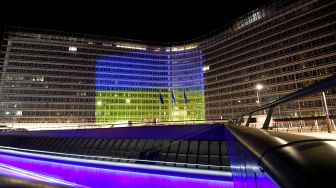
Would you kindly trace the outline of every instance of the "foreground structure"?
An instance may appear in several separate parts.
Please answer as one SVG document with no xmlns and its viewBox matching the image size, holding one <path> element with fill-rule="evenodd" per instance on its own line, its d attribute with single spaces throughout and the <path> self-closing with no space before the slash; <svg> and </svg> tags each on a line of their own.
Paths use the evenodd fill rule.
<svg viewBox="0 0 336 188">
<path fill-rule="evenodd" d="M 231 22 L 217 33 L 212 33 L 196 40 L 181 44 L 160 44 L 62 32 L 46 31 L 17 28 L 10 28 L 6 31 L 2 46 L 1 57 L 0 113 L 2 123 L 11 124 L 27 124 L 46 123 L 65 124 L 111 123 L 172 121 L 226 119 L 277 99 L 285 95 L 336 73 L 336 39 L 335 34 L 336 2 L 327 0 L 312 1 L 302 0 L 298 1 L 280 0 L 265 5 Z M 279 118 L 320 116 L 325 114 L 320 94 L 302 99 L 281 106 L 274 111 L 274 116 Z M 325 92 L 330 114 L 333 114 L 336 107 L 335 89 Z"/>
<path fill-rule="evenodd" d="M 336 139 L 319 139 L 311 137 L 295 135 L 290 136 L 286 133 L 269 131 L 243 126 L 231 126 L 219 124 L 193 126 L 188 125 L 170 126 L 145 126 L 125 128 L 98 129 L 14 132 L 0 132 L 0 183 L 3 175 L 11 176 L 18 176 L 22 179 L 32 178 L 38 181 L 46 182 L 63 187 L 119 187 L 123 188 L 138 187 L 217 188 L 246 187 L 317 187 L 324 183 L 330 186 L 336 167 L 336 161 L 326 159 L 336 157 Z M 16 184 L 20 181 L 12 181 L 8 183 Z"/>
</svg>

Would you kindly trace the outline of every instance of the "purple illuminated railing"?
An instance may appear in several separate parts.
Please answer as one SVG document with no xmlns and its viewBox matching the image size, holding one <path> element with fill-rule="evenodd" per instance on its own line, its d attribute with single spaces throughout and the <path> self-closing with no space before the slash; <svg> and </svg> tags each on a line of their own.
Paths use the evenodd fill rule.
<svg viewBox="0 0 336 188">
<path fill-rule="evenodd" d="M 31 158 L 14 156 L 12 155 L 0 154 L 1 163 L 43 175 L 52 178 L 56 178 L 82 186 L 87 187 L 111 187 L 126 188 L 135 187 L 139 188 L 146 187 L 158 187 L 163 188 L 167 187 L 200 188 L 226 188 L 233 187 L 233 183 L 231 181 L 215 180 L 211 180 L 204 178 L 183 177 L 179 176 L 157 174 L 155 169 L 152 173 L 144 172 L 138 172 L 123 170 L 119 170 L 111 168 L 99 168 L 94 165 L 86 166 L 68 163 L 62 163 L 54 161 L 49 161 L 39 160 Z"/>
</svg>

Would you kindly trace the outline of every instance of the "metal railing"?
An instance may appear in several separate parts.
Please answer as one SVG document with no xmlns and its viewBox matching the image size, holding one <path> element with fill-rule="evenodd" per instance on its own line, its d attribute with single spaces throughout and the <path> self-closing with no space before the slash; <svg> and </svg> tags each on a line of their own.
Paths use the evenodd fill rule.
<svg viewBox="0 0 336 188">
<path fill-rule="evenodd" d="M 73 153 L 57 152 L 40 150 L 32 149 L 19 148 L 3 146 L 0 146 L 0 152 L 6 153 L 6 151 L 12 151 L 29 153 L 50 156 L 50 155 L 55 156 L 62 157 L 75 158 L 79 158 L 92 160 L 116 162 L 144 164 L 150 165 L 165 166 L 169 167 L 192 168 L 191 166 L 195 166 L 194 169 L 205 172 L 205 170 L 210 171 L 208 170 L 216 171 L 216 173 L 220 173 L 217 175 L 225 175 L 227 176 L 230 171 L 230 167 L 228 166 L 221 165 L 201 164 L 197 163 L 177 162 L 162 161 L 156 160 L 138 159 L 132 158 L 118 157 L 99 155 L 77 154 Z M 120 163 L 112 163 L 111 166 L 116 166 L 120 165 Z M 12 152 L 7 152 L 10 153 Z"/>
<path fill-rule="evenodd" d="M 241 115 L 236 117 L 234 124 L 236 124 L 242 120 L 244 116 L 248 115 L 248 120 L 247 118 L 246 126 L 249 126 L 253 113 L 263 110 L 268 109 L 268 111 L 265 122 L 263 124 L 262 129 L 264 129 L 268 130 L 273 111 L 274 108 L 279 105 L 296 99 L 304 97 L 320 92 L 336 87 L 336 75 L 332 75 L 309 86 L 292 93 L 280 98 L 280 99 L 274 101 L 264 105 L 242 114 Z M 330 134 L 331 130 L 331 126 L 329 122 L 328 127 L 328 131 Z"/>
<path fill-rule="evenodd" d="M 219 123 L 224 124 L 229 122 L 229 120 L 227 119 L 213 119 L 209 120 L 195 120 L 173 121 L 163 121 L 143 122 L 131 121 L 120 123 L 84 123 L 64 125 L 64 124 L 51 123 L 47 125 L 39 125 L 37 124 L 33 126 L 29 125 L 17 125 L 16 127 L 4 126 L 0 127 L 0 132 L 19 131 L 30 131 L 53 130 L 64 130 L 83 129 L 87 129 L 110 128 L 127 127 L 148 126 L 156 126 L 179 125 L 190 125 L 211 124 L 215 124 Z"/>
<path fill-rule="evenodd" d="M 228 152 L 234 183 L 238 187 L 284 187 L 288 188 L 301 187 L 321 187 L 322 184 L 329 185 L 333 182 L 333 177 L 336 171 L 336 160 L 332 160 L 336 155 L 336 139 L 319 138 L 308 136 L 294 134 L 289 136 L 287 133 L 279 132 L 267 131 L 244 126 L 240 126 L 228 125 L 226 133 Z"/>
</svg>

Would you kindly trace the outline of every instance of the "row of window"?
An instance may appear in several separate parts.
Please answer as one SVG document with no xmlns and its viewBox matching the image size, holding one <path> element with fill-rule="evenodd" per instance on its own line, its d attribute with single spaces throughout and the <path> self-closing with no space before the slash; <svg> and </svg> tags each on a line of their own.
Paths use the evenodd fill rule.
<svg viewBox="0 0 336 188">
<path fill-rule="evenodd" d="M 305 64 L 297 64 L 291 65 L 287 67 L 283 67 L 279 69 L 274 69 L 270 71 L 258 73 L 259 74 L 252 74 L 248 76 L 244 76 L 239 78 L 230 79 L 226 79 L 222 82 L 223 78 L 219 78 L 222 76 L 219 76 L 218 81 L 212 84 L 206 84 L 207 91 L 211 91 L 211 90 L 220 88 L 224 88 L 228 91 L 243 89 L 249 89 L 255 86 L 257 81 L 261 79 L 263 83 L 268 85 L 281 83 L 283 82 L 294 81 L 307 78 L 309 77 L 314 78 L 332 74 L 334 74 L 335 70 L 334 66 L 331 61 L 330 63 L 325 63 L 325 66 L 313 67 L 305 67 Z M 207 83 L 211 83 L 211 82 L 207 80 Z M 273 74 L 269 73 L 273 71 Z"/>
<path fill-rule="evenodd" d="M 255 43 L 252 43 L 251 46 L 252 51 L 250 50 L 246 52 L 253 52 L 254 54 L 255 55 L 260 54 L 277 49 L 281 49 L 287 46 L 293 45 L 294 44 L 296 45 L 301 42 L 306 40 L 310 40 L 317 37 L 321 38 L 321 37 L 325 36 L 325 34 L 334 32 L 336 28 L 335 24 L 330 24 L 330 22 L 323 27 L 318 27 L 315 29 L 311 28 L 307 29 L 302 29 L 302 31 L 297 35 L 287 35 L 286 33 L 286 37 L 280 37 L 278 36 L 272 37 L 273 41 L 266 41 L 264 44 L 259 41 L 255 41 Z M 241 53 L 245 50 L 243 46 L 236 48 L 237 52 L 231 55 L 222 56 L 226 53 L 224 52 L 219 52 L 220 56 L 215 56 L 211 53 L 209 53 L 208 64 L 213 64 L 212 67 L 215 68 L 221 65 L 215 63 L 219 61 L 219 60 L 224 61 L 222 60 L 228 59 L 234 57 L 234 55 L 245 56 Z M 334 14 L 334 18 L 330 18 L 329 22 L 330 21 L 335 20 L 335 16 Z M 279 34 L 284 34 L 287 32 L 283 31 Z M 252 60 L 247 61 L 251 63 Z M 246 57 L 248 57 L 248 53 L 247 55 L 245 54 Z M 234 48 L 228 48 L 232 50 Z M 225 61 L 228 63 L 229 61 L 230 60 Z"/>
<path fill-rule="evenodd" d="M 223 93 L 218 93 L 218 95 L 212 94 L 214 95 L 205 95 L 206 97 L 206 105 L 210 104 L 216 106 L 220 106 L 222 105 L 218 103 L 220 102 L 226 102 L 239 101 L 243 102 L 240 104 L 251 104 L 255 103 L 256 96 L 257 92 L 255 88 L 254 90 L 247 90 L 234 93 L 234 92 L 227 93 L 221 94 Z M 308 86 L 316 82 L 313 80 L 309 80 L 309 79 L 304 82 L 303 82 L 295 84 L 288 83 L 290 84 L 284 84 L 280 86 L 272 87 L 274 86 L 266 87 L 262 91 L 261 89 L 260 93 L 262 101 L 269 102 L 273 101 L 277 99 L 282 95 L 288 94 L 297 90 L 298 89 Z M 332 90 L 331 94 L 336 94 L 336 92 Z M 245 101 L 244 99 L 251 99 Z"/>
<path fill-rule="evenodd" d="M 285 30 L 289 28 L 311 20 L 315 18 L 320 18 L 324 13 L 329 12 L 333 12 L 335 4 L 328 1 L 321 0 L 316 2 L 304 2 L 305 4 L 299 7 L 295 7 L 295 9 L 290 9 L 285 12 L 281 12 L 281 15 L 278 15 L 274 18 L 264 20 L 258 24 L 254 26 L 248 27 L 238 32 L 232 32 L 221 35 L 215 36 L 211 42 L 205 40 L 207 43 L 204 50 L 211 52 L 216 52 L 216 49 L 221 49 L 221 46 L 230 46 L 239 42 L 238 47 L 242 47 L 250 41 L 258 41 L 270 35 L 275 32 L 280 32 Z M 273 14 L 277 14 L 274 11 Z M 285 28 L 279 28 L 283 26 Z M 306 16 L 309 14 L 311 16 Z"/>
<path fill-rule="evenodd" d="M 332 45 L 335 40 L 336 42 L 336 37 L 333 35 L 332 35 L 310 42 L 288 48 L 283 50 L 275 51 L 266 55 L 258 57 L 254 56 L 250 56 L 255 59 L 255 63 L 246 61 L 240 62 L 237 64 L 229 66 L 225 66 L 225 64 L 220 68 L 210 71 L 206 74 L 210 74 L 213 75 L 213 74 L 217 75 L 224 72 L 225 73 L 229 73 L 237 69 L 237 65 L 239 67 L 243 67 L 247 70 L 244 71 L 244 74 L 250 67 L 257 66 L 256 63 L 271 61 L 275 59 L 280 62 L 280 59 L 284 59 L 284 57 L 289 56 L 288 57 L 292 56 L 287 63 L 295 61 L 299 61 L 302 58 L 302 51 L 307 50 L 311 50 L 314 57 L 324 54 L 326 54 L 335 51 L 336 47 L 336 45 Z M 314 44 L 317 46 L 312 46 L 312 42 L 318 42 Z M 325 46 L 322 46 L 321 45 L 323 44 L 329 44 Z M 318 49 L 314 49 L 319 46 L 321 46 L 320 48 Z M 301 52 L 301 53 L 296 54 L 296 52 Z M 256 71 L 252 69 L 251 69 L 250 71 Z M 304 54 L 303 57 L 305 56 Z"/>
</svg>

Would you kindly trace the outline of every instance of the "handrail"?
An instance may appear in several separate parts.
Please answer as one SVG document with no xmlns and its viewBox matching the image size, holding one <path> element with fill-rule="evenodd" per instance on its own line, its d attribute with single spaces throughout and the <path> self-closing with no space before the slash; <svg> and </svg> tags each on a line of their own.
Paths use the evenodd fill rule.
<svg viewBox="0 0 336 188">
<path fill-rule="evenodd" d="M 249 124 L 251 117 L 254 112 L 257 112 L 262 110 L 269 109 L 266 119 L 262 128 L 264 129 L 268 129 L 270 121 L 274 107 L 279 105 L 283 103 L 289 102 L 289 101 L 308 96 L 313 94 L 319 92 L 332 88 L 336 87 L 336 74 L 335 74 L 317 82 L 309 86 L 289 94 L 279 99 L 254 109 L 242 114 L 236 118 L 236 122 L 237 122 L 239 117 L 242 119 L 244 115 L 249 115 L 249 117 L 247 121 L 246 126 L 249 126 Z M 330 132 L 330 129 L 328 125 L 328 132 Z"/>
<path fill-rule="evenodd" d="M 228 172 L 230 171 L 230 167 L 228 166 L 221 165 L 199 164 L 196 163 L 178 162 L 161 161 L 155 160 L 140 159 L 130 158 L 117 157 L 107 156 L 95 155 L 77 154 L 61 152 L 46 151 L 33 149 L 28 149 L 12 147 L 4 146 L 0 146 L 0 153 L 12 153 L 7 151 L 9 151 L 22 152 L 35 154 L 56 156 L 74 158 L 81 158 L 93 160 L 104 161 L 108 160 L 110 161 L 114 160 L 117 161 L 121 161 L 134 164 L 136 163 L 141 164 L 147 164 L 161 166 L 168 166 L 168 169 L 170 166 L 181 165 L 178 167 L 182 168 L 186 168 L 188 167 L 183 167 L 183 165 L 196 165 L 204 168 L 208 171 L 216 171 L 217 175 L 220 176 L 229 176 Z M 224 170 L 210 170 L 206 168 L 211 167 L 221 168 Z M 116 163 L 112 163 L 109 165 L 114 166 L 121 166 L 124 164 Z M 197 170 L 201 171 L 205 171 L 202 169 L 197 169 Z"/>
<path fill-rule="evenodd" d="M 297 187 L 317 187 L 330 184 L 336 171 L 336 161 L 334 159 L 336 155 L 336 139 L 325 139 L 308 136 L 298 135 L 289 135 L 286 133 L 267 131 L 243 126 L 236 126 L 228 125 L 226 133 L 227 141 L 230 146 L 228 150 L 230 161 L 230 165 L 237 166 L 242 163 L 241 168 L 232 168 L 232 174 L 246 174 L 246 180 L 250 178 L 256 181 L 261 181 L 270 177 L 272 182 L 276 182 L 277 186 L 265 186 L 268 187 L 284 187 L 288 188 Z M 245 187 L 264 187 L 261 185 L 257 186 L 257 183 L 246 181 L 246 183 L 252 184 Z M 232 151 L 237 149 L 239 152 Z M 243 150 L 246 153 L 242 154 Z"/>
<path fill-rule="evenodd" d="M 229 122 L 229 119 L 202 119 L 198 120 L 185 120 L 179 121 L 181 120 L 175 121 L 146 121 L 148 122 L 133 121 L 113 123 L 77 123 L 79 124 L 74 123 L 66 125 L 61 125 L 57 123 L 51 123 L 47 125 L 41 125 L 32 127 L 29 125 L 17 125 L 13 128 L 12 125 L 5 125 L 2 127 L 0 127 L 0 132 L 5 131 L 31 131 L 52 130 L 56 130 L 79 129 L 89 129 L 106 128 L 125 127 L 148 126 L 158 126 L 177 125 L 175 124 L 184 125 L 193 125 L 208 124 L 225 123 Z"/>
</svg>

